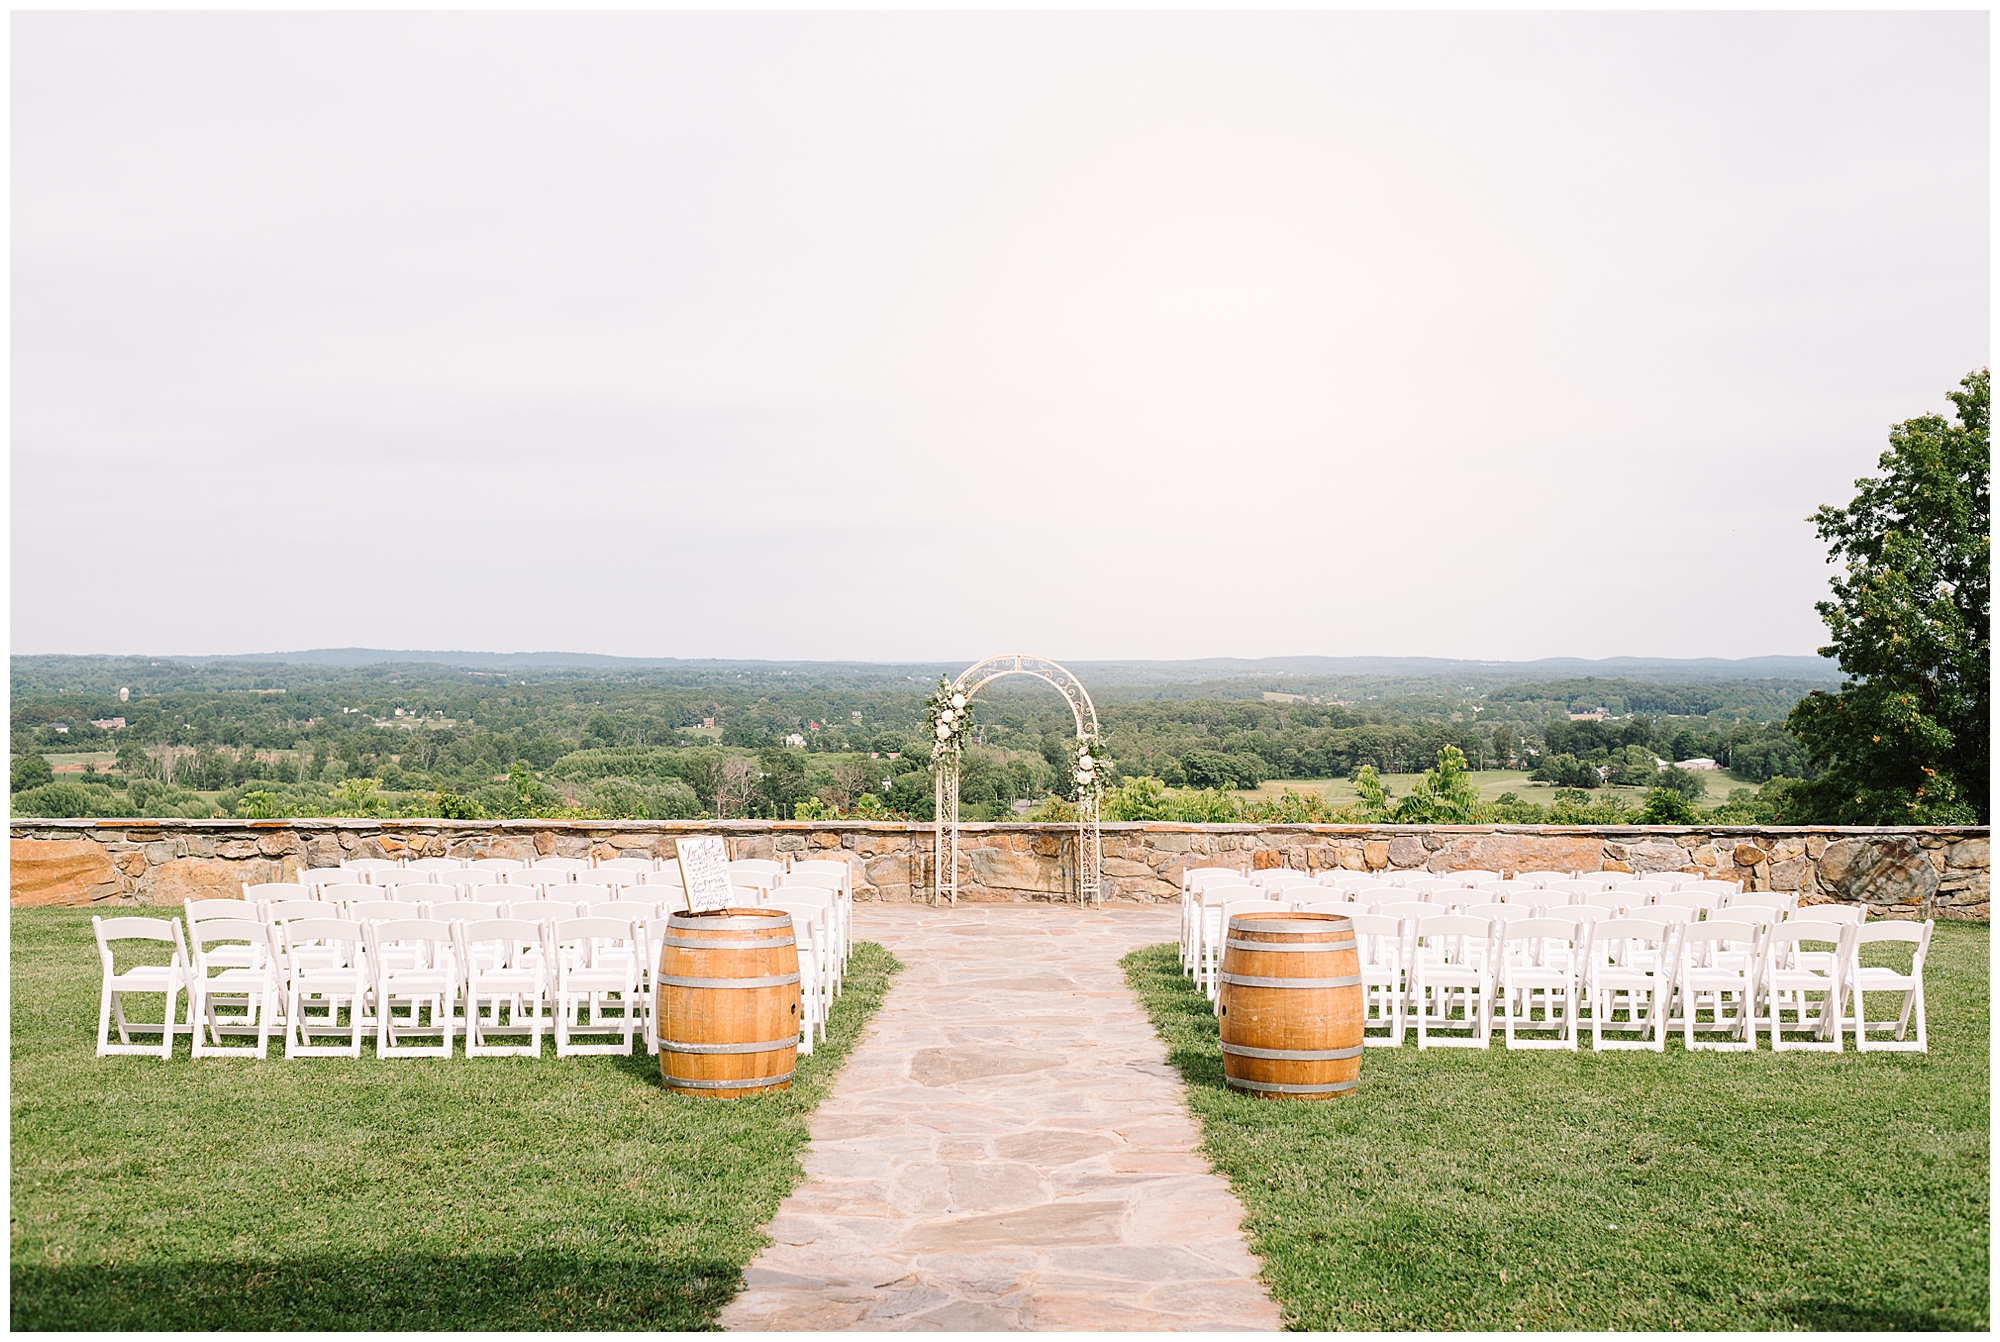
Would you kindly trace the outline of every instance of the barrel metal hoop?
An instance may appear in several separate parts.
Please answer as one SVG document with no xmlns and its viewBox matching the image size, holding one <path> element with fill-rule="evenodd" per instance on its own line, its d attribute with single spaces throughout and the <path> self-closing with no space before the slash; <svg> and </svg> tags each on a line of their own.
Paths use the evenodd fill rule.
<svg viewBox="0 0 2000 1342">
<path fill-rule="evenodd" d="M 1324 1050 L 1271 1049 L 1223 1042 L 1220 1049 L 1224 1054 L 1259 1059 L 1289 1061 L 1336 1061 L 1356 1058 L 1363 1054 L 1365 1046 L 1359 1045 L 1347 1048 Z"/>
<path fill-rule="evenodd" d="M 672 1089 L 721 1090 L 771 1087 L 791 1081 L 795 1073 L 788 1072 L 767 1077 L 719 1080 L 677 1078 L 670 1075 L 663 1076 L 663 1084 Z"/>
<path fill-rule="evenodd" d="M 1233 1077 L 1226 1077 L 1227 1084 L 1232 1088 L 1283 1094 L 1327 1094 L 1343 1092 L 1355 1089 L 1358 1084 L 1358 1078 L 1340 1082 L 1324 1084 L 1297 1084 L 1262 1082 Z"/>
<path fill-rule="evenodd" d="M 801 980 L 799 972 L 788 975 L 771 976 L 752 978 L 711 978 L 701 977 L 661 976 L 657 981 L 665 986 L 706 989 L 754 989 L 798 984 Z"/>
<path fill-rule="evenodd" d="M 1310 943 L 1272 943 L 1245 941 L 1231 937 L 1225 941 L 1225 947 L 1253 952 L 1292 953 L 1309 953 L 1351 951 L 1356 950 L 1356 942 L 1351 938 L 1341 941 Z"/>
<path fill-rule="evenodd" d="M 703 950 L 711 949 L 746 950 L 787 947 L 797 945 L 796 936 L 788 935 L 782 939 L 760 940 L 704 940 L 688 939 L 669 936 L 663 938 L 662 945 L 670 947 Z"/>
<path fill-rule="evenodd" d="M 707 1044 L 660 1040 L 663 1051 L 679 1054 L 743 1054 L 769 1052 L 796 1047 L 799 1041 L 798 1035 L 794 1034 L 778 1040 L 749 1043 L 719 1043 Z"/>
<path fill-rule="evenodd" d="M 1344 930 L 1351 934 L 1351 919 L 1343 917 L 1322 921 L 1266 921 L 1259 919 L 1257 915 L 1237 915 L 1230 920 L 1228 931 L 1247 931 L 1263 933 L 1336 933 Z M 1342 923 L 1350 924 L 1345 930 L 1337 926 Z"/>
<path fill-rule="evenodd" d="M 1360 974 L 1327 978 L 1292 978 L 1242 975 L 1223 972 L 1219 976 L 1221 983 L 1243 987 L 1266 988 L 1339 988 L 1359 986 L 1363 980 Z"/>
<path fill-rule="evenodd" d="M 780 913 L 773 916 L 754 916 L 748 915 L 726 916 L 705 916 L 679 913 L 669 915 L 668 922 L 670 927 L 688 930 L 716 928 L 762 928 L 772 930 L 788 929 L 790 925 L 790 913 Z"/>
</svg>

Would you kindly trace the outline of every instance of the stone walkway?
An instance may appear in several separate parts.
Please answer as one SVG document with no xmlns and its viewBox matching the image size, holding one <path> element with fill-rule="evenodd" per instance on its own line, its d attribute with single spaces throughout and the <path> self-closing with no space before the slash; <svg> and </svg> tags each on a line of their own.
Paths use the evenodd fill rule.
<svg viewBox="0 0 2000 1342">
<path fill-rule="evenodd" d="M 813 1121 L 802 1183 L 767 1228 L 775 1241 L 747 1270 L 747 1287 L 720 1316 L 730 1329 L 987 1331 L 1278 1329 L 1282 1319 L 1256 1278 L 1261 1266 L 1240 1237 L 1241 1203 L 1196 1151 L 1200 1131 L 1183 1106 L 1183 1088 L 1116 963 L 1130 948 L 1175 939 L 1173 911 L 996 905 L 944 909 L 865 903 L 856 906 L 856 938 L 884 942 L 905 964 L 882 1010 Z"/>
</svg>

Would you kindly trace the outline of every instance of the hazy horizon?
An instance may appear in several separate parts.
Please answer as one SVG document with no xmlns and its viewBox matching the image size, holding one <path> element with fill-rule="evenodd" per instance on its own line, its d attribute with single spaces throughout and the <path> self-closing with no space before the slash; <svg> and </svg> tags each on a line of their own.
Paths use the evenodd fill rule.
<svg viewBox="0 0 2000 1342">
<path fill-rule="evenodd" d="M 1891 424 L 1930 412 L 1989 354 L 1989 16 L 1984 13 L 94 13 L 16 13 L 12 29 L 12 649 L 598 647 L 714 659 L 909 661 L 919 649 L 1024 647 L 1076 661 L 1398 647 L 1413 655 L 1715 657 L 1811 655 L 1828 571 L 1807 516 L 1873 470 Z"/>
</svg>

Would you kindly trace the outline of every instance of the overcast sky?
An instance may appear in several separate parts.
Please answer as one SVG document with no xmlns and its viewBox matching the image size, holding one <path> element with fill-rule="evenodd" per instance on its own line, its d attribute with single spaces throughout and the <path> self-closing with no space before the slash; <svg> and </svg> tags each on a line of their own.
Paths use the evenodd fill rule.
<svg viewBox="0 0 2000 1342">
<path fill-rule="evenodd" d="M 1495 658 L 1805 654 L 1823 641 L 1824 550 L 1804 518 L 1873 468 L 1891 422 L 1949 408 L 1943 394 L 1989 358 L 1988 20 L 1986 14 L 1374 15 L 13 15 L 12 22 L 12 643 L 15 652 L 222 653 L 349 645 L 705 657 L 944 659 L 1018 650 L 1059 658 L 1392 654 Z"/>
</svg>

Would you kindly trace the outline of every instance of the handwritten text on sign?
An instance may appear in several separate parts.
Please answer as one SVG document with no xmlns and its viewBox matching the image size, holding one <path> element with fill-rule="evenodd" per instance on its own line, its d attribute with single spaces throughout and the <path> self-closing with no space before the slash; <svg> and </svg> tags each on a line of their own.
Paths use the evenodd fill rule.
<svg viewBox="0 0 2000 1342">
<path fill-rule="evenodd" d="M 703 913 L 729 908 L 731 902 L 731 888 L 727 867 L 726 841 L 720 838 L 680 839 L 677 846 L 681 872 L 687 898 L 688 912 Z"/>
</svg>

